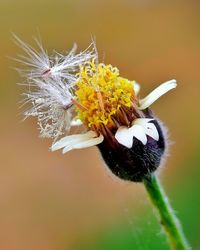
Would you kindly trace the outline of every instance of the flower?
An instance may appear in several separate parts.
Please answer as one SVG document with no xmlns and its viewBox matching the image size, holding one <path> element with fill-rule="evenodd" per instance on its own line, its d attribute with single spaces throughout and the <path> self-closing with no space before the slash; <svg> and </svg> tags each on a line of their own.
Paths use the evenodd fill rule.
<svg viewBox="0 0 200 250">
<path fill-rule="evenodd" d="M 143 99 L 139 99 L 139 84 L 134 81 L 121 77 L 117 68 L 110 65 L 106 65 L 102 63 L 98 64 L 93 60 L 86 63 L 80 67 L 79 77 L 76 83 L 76 87 L 74 103 L 76 107 L 77 118 L 87 127 L 88 131 L 83 134 L 66 136 L 51 146 L 51 150 L 54 151 L 63 148 L 63 154 L 73 149 L 77 149 L 89 147 L 97 145 L 101 153 L 103 158 L 110 169 L 114 174 L 123 179 L 133 181 L 141 181 L 148 174 L 156 170 L 160 163 L 166 147 L 166 142 L 161 125 L 155 117 L 149 108 L 157 99 L 172 89 L 176 87 L 176 81 L 172 80 L 165 82 L 151 92 L 148 96 Z"/>
<path fill-rule="evenodd" d="M 104 140 L 108 140 L 112 139 L 110 142 L 116 141 L 127 148 L 131 148 L 133 143 L 133 137 L 142 142 L 143 145 L 146 145 L 148 136 L 157 141 L 159 140 L 159 135 L 155 125 L 154 124 L 154 118 L 148 118 L 144 111 L 147 111 L 148 107 L 161 96 L 170 90 L 176 87 L 176 81 L 174 80 L 169 81 L 162 84 L 143 99 L 139 99 L 139 85 L 134 81 L 130 81 L 119 76 L 119 70 L 110 65 L 106 65 L 102 63 L 96 65 L 93 59 L 93 61 L 88 62 L 80 68 L 79 77 L 76 83 L 76 87 L 74 103 L 76 107 L 77 117 L 90 131 L 84 134 L 76 135 L 70 135 L 63 138 L 52 146 L 53 151 L 63 148 L 64 153 L 80 147 L 79 143 L 81 143 L 81 147 L 88 147 L 96 145 L 100 143 Z"/>
<path fill-rule="evenodd" d="M 103 158 L 110 169 L 114 174 L 123 179 L 133 181 L 142 181 L 144 177 L 157 169 L 165 152 L 166 142 L 161 124 L 154 116 L 149 107 L 159 98 L 166 93 L 176 87 L 176 80 L 171 80 L 162 84 L 144 98 L 140 100 L 139 92 L 140 86 L 137 82 L 121 77 L 118 69 L 109 64 L 99 63 L 95 45 L 93 43 L 93 48 L 90 52 L 91 47 L 82 53 L 76 54 L 74 48 L 65 56 L 58 53 L 49 57 L 39 42 L 36 43 L 39 45 L 40 53 L 17 38 L 18 43 L 22 46 L 28 57 L 21 57 L 29 69 L 21 71 L 26 75 L 28 85 L 34 89 L 25 94 L 27 103 L 32 103 L 32 107 L 25 112 L 25 116 L 37 116 L 42 136 L 50 137 L 54 138 L 54 142 L 51 148 L 52 151 L 63 149 L 63 153 L 69 152 L 70 150 L 91 147 L 97 145 Z M 78 134 L 70 134 L 70 128 L 77 125 L 80 129 L 85 128 L 86 132 Z M 56 139 L 67 130 L 69 134 L 59 140 Z"/>
</svg>

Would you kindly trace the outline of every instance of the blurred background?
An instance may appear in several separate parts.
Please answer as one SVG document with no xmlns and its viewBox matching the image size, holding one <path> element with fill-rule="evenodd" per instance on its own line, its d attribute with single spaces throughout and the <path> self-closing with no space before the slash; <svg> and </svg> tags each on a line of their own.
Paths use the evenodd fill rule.
<svg viewBox="0 0 200 250">
<path fill-rule="evenodd" d="M 160 177 L 163 183 L 191 244 L 195 250 L 200 248 L 199 236 L 200 232 L 199 216 L 200 206 L 199 190 L 200 186 L 200 132 L 199 127 L 200 55 L 200 1 L 196 0 L 120 0 L 59 0 L 55 1 L 39 0 L 30 1 L 20 0 L 0 0 L 0 7 L 0 110 L 1 114 L 0 131 L 1 135 L 0 166 L 0 250 L 108 250 L 113 249 L 164 250 L 168 248 L 142 184 L 124 182 L 112 177 L 102 162 L 96 148 L 74 151 L 62 156 L 61 151 L 53 153 L 48 151 L 52 141 L 39 138 L 36 120 L 30 119 L 22 123 L 22 116 L 19 106 L 22 90 L 17 84 L 21 79 L 13 68 L 19 66 L 8 57 L 14 57 L 22 51 L 12 42 L 11 31 L 34 46 L 33 36 L 41 36 L 45 48 L 50 52 L 54 49 L 61 52 L 71 49 L 73 42 L 77 42 L 80 50 L 85 49 L 91 41 L 91 36 L 95 36 L 100 57 L 103 61 L 119 68 L 122 76 L 135 80 L 142 85 L 141 96 L 145 95 L 162 82 L 175 78 L 178 82 L 178 88 L 154 103 L 153 109 L 159 118 L 170 128 L 171 150 L 166 164 L 160 172 Z"/>
</svg>

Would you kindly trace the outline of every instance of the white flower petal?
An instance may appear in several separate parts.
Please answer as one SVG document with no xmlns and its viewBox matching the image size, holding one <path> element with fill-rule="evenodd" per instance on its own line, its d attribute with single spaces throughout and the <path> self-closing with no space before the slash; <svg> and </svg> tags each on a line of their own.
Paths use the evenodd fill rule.
<svg viewBox="0 0 200 250">
<path fill-rule="evenodd" d="M 140 126 L 138 125 L 134 125 L 130 128 L 129 128 L 122 126 L 118 129 L 115 135 L 116 140 L 121 144 L 127 147 L 127 148 L 131 148 L 133 144 L 133 137 L 135 137 L 139 140 L 145 145 L 147 142 L 147 138 L 145 134 L 144 129 Z"/>
<path fill-rule="evenodd" d="M 97 136 L 97 134 L 93 131 L 88 131 L 87 133 L 83 134 L 79 134 L 67 136 L 61 139 L 54 144 L 52 145 L 51 150 L 54 151 L 58 150 L 62 148 L 70 146 L 70 145 L 79 144 L 80 142 L 88 140 Z"/>
<path fill-rule="evenodd" d="M 100 144 L 103 140 L 105 138 L 101 135 L 98 137 L 97 137 L 83 141 L 82 141 L 78 143 L 72 144 L 64 148 L 62 152 L 63 152 L 63 154 L 70 151 L 70 150 L 77 149 L 81 149 L 86 148 Z"/>
<path fill-rule="evenodd" d="M 162 84 L 155 89 L 148 95 L 144 98 L 139 101 L 139 109 L 141 109 L 142 110 L 147 108 L 159 98 L 163 95 L 169 91 L 173 89 L 177 86 L 176 80 L 171 80 Z"/>
<path fill-rule="evenodd" d="M 83 124 L 81 120 L 79 119 L 73 119 L 70 124 L 72 126 L 81 126 Z"/>
<path fill-rule="evenodd" d="M 147 123 L 145 129 L 144 127 L 146 135 L 147 135 L 151 137 L 155 140 L 158 141 L 159 139 L 159 134 L 156 127 L 153 123 Z"/>
<path fill-rule="evenodd" d="M 131 148 L 133 143 L 133 137 L 128 128 L 123 126 L 122 126 L 120 127 L 119 127 L 115 135 L 116 140 L 121 144 L 124 146 L 128 147 L 126 148 Z"/>
<path fill-rule="evenodd" d="M 147 139 L 144 128 L 143 127 L 136 124 L 137 125 L 133 125 L 130 129 L 130 132 L 131 130 L 133 136 L 135 137 L 143 143 L 143 145 L 146 145 L 147 141 Z"/>
<path fill-rule="evenodd" d="M 138 94 L 140 90 L 140 84 L 136 82 L 134 82 L 134 86 L 133 86 L 135 94 L 138 95 Z"/>
<path fill-rule="evenodd" d="M 155 140 L 158 141 L 159 139 L 159 134 L 156 127 L 153 123 L 151 123 L 149 122 L 155 119 L 147 118 L 139 118 L 135 120 L 134 123 L 135 124 L 142 126 L 145 132 L 145 134 L 151 137 Z"/>
<path fill-rule="evenodd" d="M 134 124 L 137 125 L 135 124 L 140 125 L 145 127 L 147 123 L 155 119 L 152 118 L 138 118 L 134 120 L 133 124 L 134 126 Z"/>
<path fill-rule="evenodd" d="M 63 148 L 63 153 L 65 153 L 71 150 L 76 149 L 85 148 L 93 146 L 98 144 L 102 142 L 104 138 L 103 137 L 102 135 L 101 135 L 97 137 L 97 135 L 94 131 L 90 131 L 84 134 L 80 134 L 67 136 L 63 138 L 57 142 L 53 145 L 52 144 L 51 150 L 54 151 Z"/>
</svg>

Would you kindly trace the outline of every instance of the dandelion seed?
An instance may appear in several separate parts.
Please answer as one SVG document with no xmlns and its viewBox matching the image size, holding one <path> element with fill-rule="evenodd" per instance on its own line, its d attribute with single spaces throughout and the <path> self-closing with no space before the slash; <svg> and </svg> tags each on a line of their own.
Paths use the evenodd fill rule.
<svg viewBox="0 0 200 250">
<path fill-rule="evenodd" d="M 15 34 L 14 36 L 16 43 L 22 48 L 26 55 L 19 55 L 16 60 L 24 65 L 25 69 L 19 69 L 19 71 L 25 79 L 25 84 L 28 88 L 27 92 L 23 94 L 24 96 L 24 103 L 30 106 L 24 113 L 26 118 L 32 116 L 37 117 L 41 136 L 52 138 L 55 140 L 64 133 L 68 131 L 71 125 L 75 124 L 74 117 L 74 108 L 73 104 L 74 94 L 74 85 L 77 79 L 77 73 L 80 65 L 89 60 L 97 58 L 97 56 L 92 43 L 85 51 L 75 54 L 76 50 L 76 44 L 69 53 L 63 55 L 63 54 L 56 52 L 49 56 L 47 52 L 39 41 L 35 39 L 38 50 L 27 44 L 20 39 Z"/>
<path fill-rule="evenodd" d="M 16 43 L 25 53 L 25 55 L 19 55 L 15 60 L 21 63 L 26 68 L 22 69 L 20 67 L 19 71 L 22 75 L 29 79 L 40 78 L 44 79 L 48 78 L 52 78 L 56 80 L 59 79 L 64 81 L 72 83 L 76 80 L 75 74 L 80 65 L 85 62 L 93 58 L 96 58 L 97 54 L 95 52 L 94 46 L 93 42 L 85 51 L 76 54 L 77 47 L 75 43 L 70 52 L 63 54 L 59 53 L 55 51 L 50 57 L 47 52 L 43 47 L 41 43 L 38 39 L 34 39 L 36 43 L 38 50 L 29 45 L 24 42 L 18 37 L 15 35 L 13 35 Z"/>
</svg>

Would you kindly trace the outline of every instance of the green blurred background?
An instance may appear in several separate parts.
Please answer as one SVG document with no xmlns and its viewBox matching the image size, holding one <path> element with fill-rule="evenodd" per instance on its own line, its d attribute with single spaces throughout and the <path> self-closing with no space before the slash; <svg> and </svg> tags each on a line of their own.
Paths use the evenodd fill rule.
<svg viewBox="0 0 200 250">
<path fill-rule="evenodd" d="M 78 43 L 80 50 L 86 48 L 91 41 L 91 36 L 95 36 L 100 56 L 104 61 L 120 68 L 121 76 L 137 80 L 142 86 L 141 96 L 144 96 L 161 82 L 175 78 L 178 82 L 178 88 L 162 98 L 154 104 L 153 109 L 159 117 L 170 129 L 170 138 L 173 142 L 166 165 L 160 172 L 160 176 L 178 216 L 182 221 L 185 231 L 194 249 L 200 249 L 200 200 L 199 196 L 200 166 L 199 96 L 200 84 L 200 0 L 170 0 L 166 1 L 152 0 L 93 0 L 63 0 L 51 1 L 0 0 L 0 7 L 0 89 L 1 134 L 0 167 L 0 249 L 5 250 L 119 250 L 123 249 L 154 250 L 164 250 L 168 248 L 144 189 L 141 184 L 123 182 L 111 176 L 103 165 L 96 148 L 74 151 L 62 156 L 61 152 L 51 153 L 48 149 L 52 141 L 38 138 L 38 130 L 34 119 L 21 123 L 22 117 L 18 104 L 22 90 L 15 84 L 22 80 L 12 68 L 18 65 L 8 57 L 14 57 L 21 52 L 14 44 L 11 38 L 12 31 L 29 43 L 34 44 L 32 37 L 41 34 L 44 46 L 50 51 L 54 49 L 61 51 L 69 50 L 74 42 Z"/>
</svg>

